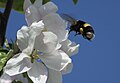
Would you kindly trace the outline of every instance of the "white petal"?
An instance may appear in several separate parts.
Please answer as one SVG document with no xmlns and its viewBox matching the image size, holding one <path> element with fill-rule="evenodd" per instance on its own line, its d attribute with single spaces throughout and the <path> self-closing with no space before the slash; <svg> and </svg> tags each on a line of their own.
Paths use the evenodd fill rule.
<svg viewBox="0 0 120 83">
<path fill-rule="evenodd" d="M 27 23 L 29 26 L 34 22 L 38 22 L 40 19 L 40 15 L 37 8 L 34 6 L 32 5 L 26 9 L 25 12 L 25 16 Z"/>
<path fill-rule="evenodd" d="M 37 62 L 35 62 L 32 67 L 27 73 L 28 73 L 28 75 L 34 83 L 46 83 L 47 77 L 47 70 L 45 66 L 41 63 Z"/>
<path fill-rule="evenodd" d="M 51 13 L 55 13 L 58 9 L 56 5 L 54 3 L 50 2 L 49 2 L 45 4 L 40 7 L 39 10 L 40 14 L 42 18 L 47 15 Z"/>
<path fill-rule="evenodd" d="M 4 68 L 4 72 L 11 76 L 16 75 L 27 71 L 32 68 L 30 67 L 32 66 L 31 62 L 29 58 L 26 54 L 22 53 L 20 54 L 18 54 L 13 57 L 9 60 L 8 61 L 5 67 Z"/>
<path fill-rule="evenodd" d="M 70 62 L 71 64 L 71 59 L 69 58 L 67 54 L 60 50 L 59 51 L 57 50 L 58 51 L 53 51 L 53 52 L 48 54 L 44 54 L 40 56 L 41 59 L 48 68 L 58 71 L 60 71 L 66 67 Z"/>
<path fill-rule="evenodd" d="M 57 40 L 57 36 L 51 32 L 42 32 L 42 34 L 41 34 L 36 38 L 35 47 L 37 49 L 41 52 L 46 53 L 48 53 L 52 51 L 56 48 L 58 41 Z"/>
<path fill-rule="evenodd" d="M 37 22 L 39 23 L 33 23 L 30 28 L 31 28 L 29 32 L 30 37 L 29 35 L 28 45 L 27 48 L 23 50 L 23 52 L 29 55 L 31 54 L 34 48 L 35 40 L 38 35 L 40 35 L 41 31 L 43 30 L 44 24 L 43 25 L 42 21 Z M 37 40 L 37 42 L 38 42 L 38 41 Z"/>
<path fill-rule="evenodd" d="M 62 83 L 62 76 L 60 71 L 57 71 L 50 69 L 49 70 L 48 82 L 46 83 Z"/>
<path fill-rule="evenodd" d="M 12 83 L 13 80 L 17 80 L 22 82 L 23 83 L 28 83 L 28 79 L 23 77 L 23 75 L 22 74 L 18 75 L 10 76 L 8 74 L 4 73 L 3 74 L 0 78 L 0 83 Z"/>
<path fill-rule="evenodd" d="M 56 50 L 60 49 L 62 45 L 59 43 L 58 43 L 55 50 Z"/>
<path fill-rule="evenodd" d="M 28 45 L 28 41 L 29 33 L 28 35 L 29 29 L 27 26 L 23 26 L 19 31 L 18 29 L 17 36 L 17 42 L 18 46 L 21 51 L 27 47 Z"/>
<path fill-rule="evenodd" d="M 12 79 L 8 74 L 4 73 L 3 74 L 0 78 L 0 83 L 11 83 L 12 81 Z"/>
<path fill-rule="evenodd" d="M 62 47 L 60 49 L 62 50 L 70 56 L 77 54 L 79 49 L 79 44 L 76 45 L 75 43 L 70 41 L 71 40 L 66 39 L 68 40 L 66 40 L 61 43 L 62 45 Z"/>
<path fill-rule="evenodd" d="M 73 65 L 74 64 L 70 63 L 60 72 L 63 74 L 67 74 L 71 72 L 73 67 Z"/>
<path fill-rule="evenodd" d="M 51 31 L 57 35 L 58 37 L 59 42 L 61 42 L 67 39 L 68 35 L 68 31 L 64 29 L 68 28 L 67 27 L 67 24 L 58 14 L 52 13 L 48 15 L 43 18 L 43 22 L 44 22 L 46 28 L 50 31 Z"/>
<path fill-rule="evenodd" d="M 23 7 L 24 11 L 31 5 L 32 5 L 31 1 L 29 0 L 25 0 L 24 3 Z"/>
<path fill-rule="evenodd" d="M 34 30 L 39 36 L 40 32 L 44 29 L 44 24 L 42 20 L 41 21 L 32 23 L 30 27 L 32 29 L 30 30 Z M 31 35 L 31 32 L 30 33 Z"/>
<path fill-rule="evenodd" d="M 22 82 L 23 83 L 29 83 L 27 78 L 26 78 L 21 74 L 17 75 L 15 75 L 11 77 L 13 81 L 14 80 L 17 80 Z"/>
<path fill-rule="evenodd" d="M 35 0 L 34 4 L 33 5 L 38 8 L 40 8 L 42 5 L 43 0 Z"/>
</svg>

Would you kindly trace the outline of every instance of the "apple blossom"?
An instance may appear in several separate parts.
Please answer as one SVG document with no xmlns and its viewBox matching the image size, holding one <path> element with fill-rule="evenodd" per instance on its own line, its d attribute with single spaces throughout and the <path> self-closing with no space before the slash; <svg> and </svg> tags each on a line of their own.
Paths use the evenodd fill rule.
<svg viewBox="0 0 120 83">
<path fill-rule="evenodd" d="M 20 81 L 24 83 L 29 83 L 26 77 L 25 79 L 22 75 L 21 73 L 21 75 L 9 76 L 8 74 L 4 73 L 3 74 L 0 78 L 0 83 L 13 83 L 11 82 L 15 80 Z"/>
<path fill-rule="evenodd" d="M 34 83 L 39 83 L 37 82 L 44 83 L 45 83 L 47 79 L 48 72 L 46 68 L 46 67 L 53 70 L 57 71 L 61 71 L 62 70 L 70 63 L 71 63 L 71 59 L 69 57 L 64 51 L 60 50 L 61 44 L 59 44 L 57 36 L 53 33 L 45 30 L 44 25 L 42 21 L 33 23 L 30 27 L 24 26 L 19 30 L 18 29 L 17 36 L 17 42 L 18 46 L 22 52 L 15 55 L 8 61 L 4 69 L 4 72 L 11 76 L 12 76 L 26 72 L 28 73 L 28 75 Z M 36 61 L 31 62 L 32 59 L 40 59 L 43 63 L 38 62 Z"/>
<path fill-rule="evenodd" d="M 4 72 L 9 75 L 12 76 L 20 74 L 26 72 L 31 80 L 35 83 L 46 83 L 47 79 L 48 81 L 48 83 L 62 83 L 62 74 L 66 74 L 70 72 L 71 72 L 73 66 L 70 56 L 75 55 L 78 51 L 78 49 L 79 45 L 77 45 L 69 40 L 68 37 L 68 30 L 66 30 L 67 24 L 67 22 L 62 19 L 56 12 L 58 9 L 56 5 L 54 3 L 50 2 L 46 3 L 47 4 L 42 5 L 42 0 L 36 0 L 33 5 L 30 1 L 31 0 L 25 0 L 24 5 L 25 16 L 28 26 L 23 26 L 17 33 L 17 44 L 21 52 L 13 56 L 7 63 L 4 69 Z"/>
</svg>

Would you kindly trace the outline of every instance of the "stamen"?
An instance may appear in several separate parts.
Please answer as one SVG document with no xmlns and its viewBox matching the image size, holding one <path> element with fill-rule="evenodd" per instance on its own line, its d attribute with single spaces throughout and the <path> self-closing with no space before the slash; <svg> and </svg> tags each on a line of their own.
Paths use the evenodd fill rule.
<svg viewBox="0 0 120 83">
<path fill-rule="evenodd" d="M 47 28 L 45 28 L 41 31 L 44 32 L 48 31 Z"/>
</svg>

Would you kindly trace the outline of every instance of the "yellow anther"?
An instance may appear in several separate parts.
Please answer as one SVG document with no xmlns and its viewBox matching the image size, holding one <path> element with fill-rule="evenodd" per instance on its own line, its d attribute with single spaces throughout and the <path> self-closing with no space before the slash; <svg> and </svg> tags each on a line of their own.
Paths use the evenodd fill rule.
<svg viewBox="0 0 120 83">
<path fill-rule="evenodd" d="M 39 55 L 37 53 L 36 55 L 32 55 L 33 58 L 35 59 L 39 59 Z"/>
<path fill-rule="evenodd" d="M 91 26 L 90 24 L 86 23 L 82 26 L 86 27 Z"/>
</svg>

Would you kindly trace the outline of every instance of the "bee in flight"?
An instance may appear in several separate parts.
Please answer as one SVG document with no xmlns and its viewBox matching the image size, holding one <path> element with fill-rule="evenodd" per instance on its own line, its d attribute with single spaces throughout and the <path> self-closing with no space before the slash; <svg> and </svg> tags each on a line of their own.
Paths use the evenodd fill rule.
<svg viewBox="0 0 120 83">
<path fill-rule="evenodd" d="M 64 20 L 68 21 L 71 25 L 70 24 L 70 29 L 69 34 L 71 31 L 75 31 L 76 32 L 75 36 L 78 35 L 82 35 L 83 37 L 84 38 L 90 41 L 92 41 L 94 39 L 95 35 L 94 36 L 94 31 L 91 25 L 83 21 L 79 20 L 78 21 L 70 16 L 66 14 L 62 14 L 61 16 Z"/>
</svg>

